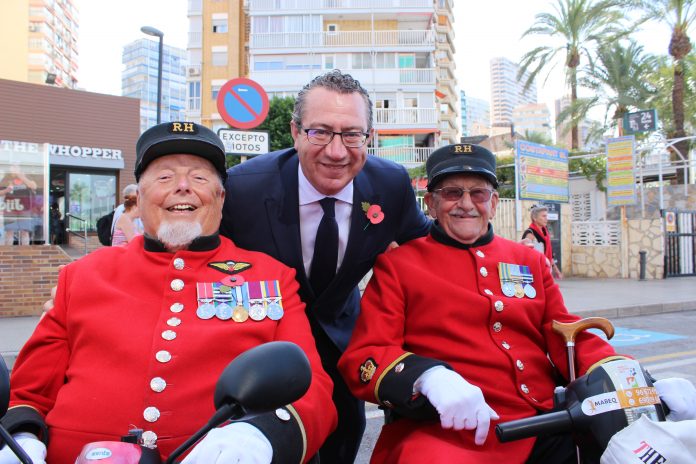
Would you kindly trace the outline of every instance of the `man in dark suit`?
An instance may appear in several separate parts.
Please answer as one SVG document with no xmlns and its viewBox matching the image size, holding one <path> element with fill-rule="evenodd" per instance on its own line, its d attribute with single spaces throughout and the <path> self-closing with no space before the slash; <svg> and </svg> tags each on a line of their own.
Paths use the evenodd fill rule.
<svg viewBox="0 0 696 464">
<path fill-rule="evenodd" d="M 372 266 L 377 255 L 385 251 L 391 242 L 401 243 L 427 234 L 430 223 L 418 207 L 408 175 L 402 166 L 379 158 L 367 156 L 367 146 L 372 136 L 372 104 L 366 90 L 349 75 L 334 70 L 313 80 L 302 89 L 297 98 L 290 127 L 295 147 L 266 154 L 229 169 L 221 232 L 241 247 L 264 252 L 296 269 L 301 297 L 307 306 L 307 312 L 324 368 L 334 381 L 333 399 L 339 414 L 339 426 L 319 451 L 321 462 L 330 464 L 353 463 L 365 426 L 364 404 L 351 395 L 337 369 L 338 359 L 347 346 L 359 312 L 360 295 L 358 283 Z M 324 238 L 315 243 L 318 230 L 324 230 L 324 220 L 330 221 L 339 233 L 329 268 L 319 269 L 318 259 Z"/>
</svg>

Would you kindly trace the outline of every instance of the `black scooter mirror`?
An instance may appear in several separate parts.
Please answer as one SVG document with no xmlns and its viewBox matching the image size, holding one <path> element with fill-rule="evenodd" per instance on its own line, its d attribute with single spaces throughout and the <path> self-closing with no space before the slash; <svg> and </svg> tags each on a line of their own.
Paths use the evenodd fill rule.
<svg viewBox="0 0 696 464">
<path fill-rule="evenodd" d="M 312 376 L 309 360 L 299 346 L 291 342 L 275 341 L 256 346 L 242 353 L 229 363 L 217 382 L 214 397 L 214 403 L 217 411 L 206 425 L 173 452 L 165 463 L 170 464 L 209 431 L 229 419 L 236 419 L 274 410 L 300 399 L 309 388 Z"/>
<path fill-rule="evenodd" d="M 9 403 L 10 391 L 9 374 L 4 358 L 0 357 L 0 417 L 4 416 L 8 409 Z"/>
</svg>

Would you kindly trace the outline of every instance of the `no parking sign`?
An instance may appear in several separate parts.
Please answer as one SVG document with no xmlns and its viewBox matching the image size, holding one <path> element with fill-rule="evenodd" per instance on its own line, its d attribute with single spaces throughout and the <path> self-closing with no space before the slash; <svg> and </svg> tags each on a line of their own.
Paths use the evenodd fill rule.
<svg viewBox="0 0 696 464">
<path fill-rule="evenodd" d="M 225 83 L 220 90 L 217 99 L 217 105 L 218 111 L 224 121 L 234 128 L 243 129 L 250 129 L 256 127 L 262 123 L 268 114 L 269 106 L 268 97 L 264 89 L 256 82 L 246 78 L 235 78 Z"/>
</svg>

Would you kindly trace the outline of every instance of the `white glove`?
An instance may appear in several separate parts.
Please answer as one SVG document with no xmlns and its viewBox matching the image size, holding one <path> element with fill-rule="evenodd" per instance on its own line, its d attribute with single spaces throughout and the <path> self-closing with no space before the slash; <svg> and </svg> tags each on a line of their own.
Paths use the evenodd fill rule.
<svg viewBox="0 0 696 464">
<path fill-rule="evenodd" d="M 11 435 L 19 445 L 31 459 L 34 464 L 45 464 L 46 452 L 46 447 L 42 441 L 38 440 L 37 436 L 31 433 L 25 432 L 22 432 Z M 18 464 L 20 461 L 6 443 L 0 451 L 0 464 Z"/>
<path fill-rule="evenodd" d="M 682 378 L 669 378 L 655 381 L 654 385 L 660 398 L 669 408 L 671 412 L 668 416 L 668 419 L 676 421 L 696 419 L 696 389 L 690 381 Z"/>
<path fill-rule="evenodd" d="M 203 440 L 199 442 L 181 464 L 226 464 L 231 463 L 254 464 L 270 464 L 273 457 L 273 449 L 271 444 L 264 434 L 257 428 L 250 424 L 242 422 L 235 422 L 223 427 L 214 429 L 209 432 Z"/>
<path fill-rule="evenodd" d="M 484 444 L 488 434 L 491 419 L 496 420 L 500 418 L 495 411 L 487 405 L 480 388 L 469 383 L 457 373 L 442 366 L 436 366 L 423 373 L 415 382 L 414 389 L 426 396 L 439 413 L 442 427 L 446 429 L 454 428 L 456 430 L 475 430 L 475 444 L 480 445 Z"/>
</svg>

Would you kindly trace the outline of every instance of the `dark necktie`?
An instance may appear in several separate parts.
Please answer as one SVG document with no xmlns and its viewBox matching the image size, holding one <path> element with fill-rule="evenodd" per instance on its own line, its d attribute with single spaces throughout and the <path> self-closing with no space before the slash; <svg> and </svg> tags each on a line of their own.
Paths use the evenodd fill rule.
<svg viewBox="0 0 696 464">
<path fill-rule="evenodd" d="M 335 198 L 325 197 L 320 202 L 324 214 L 318 226 L 313 257 L 310 270 L 310 282 L 315 294 L 318 295 L 322 293 L 331 281 L 335 275 L 337 265 L 338 253 L 338 227 L 335 217 Z"/>
</svg>

